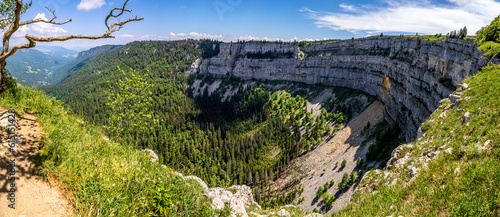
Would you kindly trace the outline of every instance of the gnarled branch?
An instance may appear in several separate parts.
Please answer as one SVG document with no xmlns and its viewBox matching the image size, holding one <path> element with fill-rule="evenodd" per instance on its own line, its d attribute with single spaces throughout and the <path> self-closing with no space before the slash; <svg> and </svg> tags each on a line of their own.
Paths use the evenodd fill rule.
<svg viewBox="0 0 500 217">
<path fill-rule="evenodd" d="M 109 15 L 105 18 L 105 23 L 108 30 L 107 32 L 101 35 L 88 35 L 74 34 L 65 36 L 49 37 L 40 37 L 29 35 L 25 35 L 25 38 L 30 42 L 28 43 L 14 46 L 10 51 L 8 51 L 9 43 L 10 38 L 14 32 L 18 30 L 20 25 L 25 25 L 39 22 L 43 22 L 52 24 L 61 25 L 66 23 L 71 22 L 71 19 L 60 23 L 52 21 L 56 18 L 55 11 L 48 9 L 52 13 L 54 17 L 50 20 L 37 19 L 21 22 L 19 22 L 19 15 L 21 11 L 22 5 L 22 0 L 17 0 L 16 15 L 14 22 L 10 27 L 8 31 L 4 34 L 4 46 L 0 56 L 0 62 L 2 62 L 12 55 L 19 49 L 25 49 L 32 48 L 36 46 L 36 42 L 43 42 L 66 41 L 72 39 L 92 39 L 115 38 L 111 34 L 119 30 L 124 24 L 134 21 L 139 21 L 145 19 L 136 17 L 120 22 L 114 22 L 109 25 L 108 21 L 111 17 L 116 18 L 120 16 L 125 12 L 131 12 L 132 10 L 125 8 L 129 0 L 126 0 L 122 8 L 115 8 L 110 11 Z M 121 11 L 117 15 L 112 13 L 117 10 Z"/>
<path fill-rule="evenodd" d="M 47 7 L 44 7 L 48 10 L 53 14 L 53 17 L 49 20 L 45 20 L 41 18 L 40 18 L 33 20 L 24 21 L 19 23 L 20 26 L 36 23 L 41 22 L 57 25 L 62 25 L 68 23 L 72 21 L 72 19 L 67 20 L 63 22 L 54 22 L 54 21 L 57 17 L 54 10 L 52 10 Z"/>
<path fill-rule="evenodd" d="M 0 62 L 2 62 L 9 56 L 13 54 L 8 55 L 4 58 L 5 55 L 8 54 L 9 45 L 10 39 L 15 32 L 19 29 L 19 26 L 20 16 L 22 8 L 22 0 L 17 0 L 16 2 L 16 6 L 14 16 L 14 22 L 10 25 L 8 30 L 4 33 L 3 42 L 3 47 L 1 53 Z M 3 79 L 3 74 L 2 77 Z"/>
<path fill-rule="evenodd" d="M 115 23 L 112 24 L 111 27 L 108 25 L 108 20 L 112 17 L 116 18 L 122 15 L 125 11 L 128 12 L 132 12 L 132 10 L 130 9 L 125 9 L 125 7 L 129 0 L 126 0 L 122 8 L 113 8 L 110 12 L 108 16 L 107 16 L 105 20 L 105 24 L 108 29 L 108 32 L 111 31 L 112 27 L 114 30 Z M 115 15 L 112 13 L 116 10 L 119 10 L 120 12 L 119 14 Z M 122 26 L 120 25 L 119 25 L 120 27 Z"/>
</svg>

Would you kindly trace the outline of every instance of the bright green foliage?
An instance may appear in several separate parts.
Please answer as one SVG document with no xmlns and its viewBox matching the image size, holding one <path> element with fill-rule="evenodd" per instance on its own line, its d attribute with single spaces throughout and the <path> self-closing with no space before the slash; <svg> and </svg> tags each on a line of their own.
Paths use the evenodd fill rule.
<svg viewBox="0 0 500 217">
<path fill-rule="evenodd" d="M 342 164 L 341 162 L 341 167 L 345 167 L 347 162 L 346 159 L 343 159 Z"/>
<path fill-rule="evenodd" d="M 330 187 L 329 182 L 328 182 L 326 183 L 325 183 L 323 187 L 325 189 L 325 193 Z"/>
<path fill-rule="evenodd" d="M 344 173 L 341 182 L 338 183 L 338 189 L 340 190 L 344 190 L 342 189 L 346 188 L 347 184 L 349 181 L 349 175 L 348 173 Z"/>
<path fill-rule="evenodd" d="M 446 111 L 447 115 L 442 120 L 438 117 L 451 102 L 446 99 L 442 104 L 422 126 L 426 135 L 419 140 L 412 143 L 413 149 L 403 149 L 399 156 L 405 156 L 408 152 L 410 158 L 404 168 L 412 162 L 421 168 L 422 164 L 415 161 L 434 147 L 440 147 L 446 145 L 444 150 L 449 149 L 452 153 L 442 152 L 429 162 L 410 183 L 410 177 L 403 175 L 392 185 L 388 185 L 393 179 L 384 179 L 384 172 L 378 175 L 374 172 L 369 172 L 360 186 L 370 183 L 378 193 L 361 191 L 353 197 L 353 203 L 335 215 L 342 216 L 485 216 L 500 216 L 500 166 L 500 114 L 500 99 L 498 95 L 500 91 L 500 65 L 493 65 L 484 68 L 473 77 L 464 80 L 470 87 L 462 92 L 463 101 L 458 105 Z M 465 119 L 464 114 L 468 112 L 470 119 Z M 408 174 L 409 169 L 404 169 L 403 174 Z M 395 169 L 391 168 L 389 172 L 394 173 Z M 451 136 L 450 131 L 455 132 Z"/>
<path fill-rule="evenodd" d="M 7 108 L 14 108 L 19 113 L 29 112 L 36 116 L 44 132 L 41 149 L 34 160 L 35 172 L 45 178 L 54 177 L 61 182 L 61 188 L 66 194 L 71 196 L 76 214 L 80 216 L 219 216 L 218 212 L 211 209 L 209 200 L 204 197 L 202 187 L 194 180 L 186 182 L 169 168 L 164 168 L 160 164 L 152 162 L 144 151 L 139 151 L 127 146 L 113 143 L 104 139 L 104 133 L 96 126 L 92 124 L 81 124 L 75 116 L 66 114 L 61 102 L 47 97 L 43 92 L 24 87 L 18 87 L 9 89 L 0 95 L 0 104 Z M 19 92 L 15 96 L 12 92 Z"/>
<path fill-rule="evenodd" d="M 489 41 L 500 43 L 500 16 L 497 16 L 490 24 L 490 25 L 481 28 L 476 34 L 476 43 L 481 44 L 482 44 Z"/>
<path fill-rule="evenodd" d="M 352 171 L 350 175 L 350 179 L 348 183 L 350 184 L 348 185 L 352 185 L 356 180 L 358 176 L 357 173 L 358 172 Z"/>
<path fill-rule="evenodd" d="M 2 18 L 0 22 L 0 28 L 4 28 L 11 24 L 14 20 L 15 16 L 15 9 L 17 4 L 17 0 L 3 0 L 3 2 L 0 2 L 0 15 Z M 25 3 L 22 8 L 21 10 L 21 14 L 25 13 L 28 8 L 31 7 L 32 3 L 31 0 L 29 3 Z"/>
<path fill-rule="evenodd" d="M 338 188 L 340 191 L 348 188 L 352 186 L 355 182 L 358 177 L 359 176 L 357 172 L 353 171 L 350 175 L 348 173 L 344 173 L 343 176 L 342 181 L 338 183 Z"/>
<path fill-rule="evenodd" d="M 123 76 L 116 84 L 116 86 L 112 86 L 110 90 L 106 90 L 105 92 L 107 96 L 107 104 L 110 108 L 111 116 L 108 123 L 105 127 L 110 133 L 113 138 L 119 138 L 132 132 L 142 132 L 146 130 L 152 130 L 154 124 L 158 122 L 154 119 L 151 107 L 152 103 L 152 93 L 151 89 L 152 85 L 145 81 L 144 77 L 148 76 L 147 74 L 141 75 L 132 69 L 130 69 L 130 73 L 126 73 L 118 67 Z"/>
<path fill-rule="evenodd" d="M 490 25 L 481 28 L 477 33 L 476 42 L 480 45 L 479 49 L 485 51 L 485 56 L 486 56 L 490 59 L 497 57 L 500 52 L 500 16 L 497 16 L 490 24 Z"/>
<path fill-rule="evenodd" d="M 489 41 L 482 44 L 479 48 L 481 50 L 486 52 L 484 55 L 490 59 L 497 57 L 500 52 L 500 43 L 497 43 Z"/>
<path fill-rule="evenodd" d="M 356 159 L 356 164 L 358 167 L 362 165 L 363 163 L 363 159 L 360 158 L 362 157 L 358 157 L 357 161 Z"/>
<path fill-rule="evenodd" d="M 330 209 L 333 205 L 335 200 L 335 196 L 333 195 L 330 196 L 329 194 L 325 194 L 323 200 L 324 203 L 327 209 Z"/>
<path fill-rule="evenodd" d="M 323 195 L 324 191 L 323 187 L 321 186 L 320 186 L 317 191 L 316 194 L 316 198 L 319 198 Z"/>
</svg>

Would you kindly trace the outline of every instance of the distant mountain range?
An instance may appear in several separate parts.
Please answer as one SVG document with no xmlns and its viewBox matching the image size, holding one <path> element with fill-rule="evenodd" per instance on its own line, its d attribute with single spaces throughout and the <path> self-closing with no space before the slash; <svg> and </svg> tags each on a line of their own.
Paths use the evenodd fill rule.
<svg viewBox="0 0 500 217">
<path fill-rule="evenodd" d="M 75 71 L 82 67 L 86 63 L 106 51 L 111 50 L 120 46 L 112 45 L 105 45 L 90 49 L 90 50 L 80 52 L 68 49 L 58 46 L 40 46 L 30 49 L 19 50 L 13 55 L 7 59 L 7 68 L 12 76 L 17 78 L 18 82 L 24 85 L 38 87 L 57 84 L 71 75 Z"/>
</svg>

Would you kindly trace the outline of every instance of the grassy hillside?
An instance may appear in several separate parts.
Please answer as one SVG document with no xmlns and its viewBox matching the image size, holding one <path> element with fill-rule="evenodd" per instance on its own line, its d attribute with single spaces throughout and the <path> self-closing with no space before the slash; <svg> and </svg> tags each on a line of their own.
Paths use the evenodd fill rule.
<svg viewBox="0 0 500 217">
<path fill-rule="evenodd" d="M 151 161 L 145 152 L 107 140 L 98 126 L 90 124 L 82 124 L 78 118 L 72 115 L 68 115 L 62 104 L 54 99 L 49 99 L 43 92 L 24 87 L 19 87 L 15 89 L 10 89 L 0 95 L 0 104 L 7 108 L 15 108 L 18 113 L 28 112 L 37 116 L 44 132 L 42 140 L 42 146 L 35 160 L 37 173 L 48 179 L 54 177 L 60 181 L 62 189 L 73 203 L 78 216 L 217 216 L 221 214 L 212 211 L 198 183 L 194 181 L 185 182 L 171 170 Z"/>
<path fill-rule="evenodd" d="M 500 216 L 500 138 L 500 99 L 498 95 L 500 91 L 500 65 L 493 65 L 485 68 L 476 75 L 463 81 L 470 86 L 461 94 L 462 98 L 458 106 L 453 107 L 449 99 L 445 100 L 441 105 L 422 126 L 425 135 L 420 140 L 405 146 L 397 156 L 408 159 L 398 167 L 391 167 L 387 170 L 373 171 L 365 178 L 360 186 L 367 188 L 353 198 L 353 203 L 346 209 L 335 215 L 342 216 L 491 216 Z M 411 178 L 409 174 L 412 167 L 420 168 L 415 178 Z M 434 158 L 429 162 L 425 164 L 425 158 Z"/>
</svg>

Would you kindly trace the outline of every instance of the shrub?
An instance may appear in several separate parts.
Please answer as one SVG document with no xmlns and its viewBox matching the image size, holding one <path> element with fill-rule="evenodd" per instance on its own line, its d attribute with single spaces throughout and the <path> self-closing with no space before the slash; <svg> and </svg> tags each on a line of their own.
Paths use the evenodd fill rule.
<svg viewBox="0 0 500 217">
<path fill-rule="evenodd" d="M 316 198 L 318 198 L 318 199 L 322 196 L 323 192 L 323 187 L 320 186 L 317 191 L 316 194 Z"/>
<path fill-rule="evenodd" d="M 490 24 L 490 25 L 481 28 L 476 34 L 477 35 L 476 39 L 476 43 L 481 44 L 485 43 L 483 42 L 491 41 L 500 43 L 500 16 L 497 16 Z"/>
<path fill-rule="evenodd" d="M 323 201 L 325 205 L 328 208 L 326 209 L 330 209 L 334 203 L 335 197 L 334 195 L 330 196 L 329 194 L 325 194 Z"/>
<path fill-rule="evenodd" d="M 362 157 L 358 157 L 357 161 L 356 162 L 356 166 L 358 167 L 362 165 L 363 163 L 363 159 L 360 158 Z"/>
</svg>

